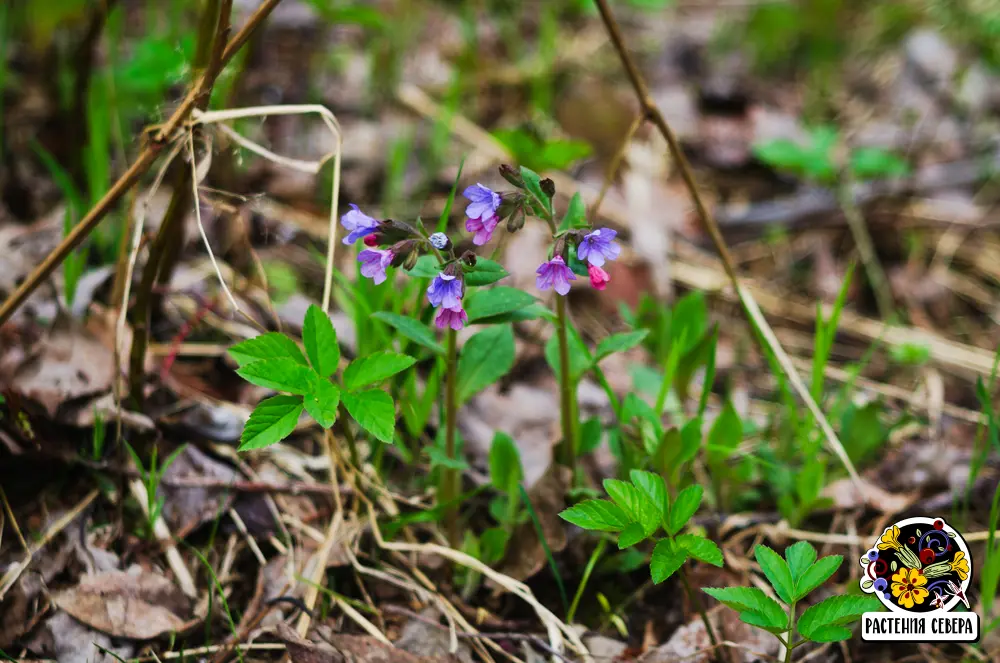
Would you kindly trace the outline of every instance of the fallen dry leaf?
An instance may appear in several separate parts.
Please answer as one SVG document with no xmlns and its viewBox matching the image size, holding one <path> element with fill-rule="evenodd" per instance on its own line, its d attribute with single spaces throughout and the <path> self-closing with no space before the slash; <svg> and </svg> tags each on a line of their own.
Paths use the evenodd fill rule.
<svg viewBox="0 0 1000 663">
<path fill-rule="evenodd" d="M 425 657 L 449 655 L 450 635 L 447 627 L 435 627 L 432 622 L 436 622 L 438 613 L 435 609 L 429 608 L 423 612 L 421 616 L 430 621 L 411 619 L 405 624 L 399 637 L 395 643 L 396 647 L 411 654 Z M 451 656 L 462 663 L 473 663 L 473 658 L 471 650 L 465 642 L 459 641 L 457 653 Z"/>
<path fill-rule="evenodd" d="M 114 375 L 114 363 L 112 351 L 91 334 L 70 320 L 59 318 L 50 333 L 22 354 L 16 350 L 0 357 L 0 383 L 23 397 L 38 402 L 53 418 L 62 405 L 68 401 L 109 391 Z"/>
<path fill-rule="evenodd" d="M 134 645 L 127 642 L 116 642 L 109 636 L 94 630 L 76 620 L 63 611 L 58 611 L 47 619 L 42 628 L 37 630 L 30 641 L 25 644 L 29 650 L 50 656 L 60 663 L 113 663 L 131 658 L 134 654 Z M 108 651 L 106 655 L 101 649 Z"/>
<path fill-rule="evenodd" d="M 303 639 L 288 625 L 281 623 L 277 626 L 278 637 L 285 643 L 293 663 L 456 663 L 457 659 L 451 656 L 424 656 L 414 655 L 380 642 L 371 636 L 333 635 L 329 644 L 316 644 Z"/>
<path fill-rule="evenodd" d="M 890 514 L 898 513 L 906 509 L 915 500 L 916 494 L 897 494 L 891 493 L 865 479 L 861 479 L 861 486 L 864 494 L 860 496 L 852 480 L 848 478 L 844 478 L 827 485 L 822 492 L 822 497 L 832 498 L 834 508 L 839 510 L 852 509 L 863 506 L 866 500 L 870 507 L 877 509 L 883 513 Z"/>
<path fill-rule="evenodd" d="M 116 571 L 83 576 L 76 587 L 52 594 L 54 603 L 77 620 L 99 631 L 113 636 L 137 640 L 151 639 L 170 632 L 182 630 L 188 625 L 177 613 L 187 613 L 189 605 L 181 590 L 164 577 L 150 572 L 128 573 Z"/>
<path fill-rule="evenodd" d="M 188 445 L 165 472 L 156 494 L 165 498 L 163 516 L 170 528 L 180 538 L 203 523 L 215 519 L 232 505 L 234 498 L 232 491 L 226 490 L 225 485 L 242 478 L 235 469 L 210 457 L 192 445 Z M 169 486 L 171 480 L 198 479 L 218 482 L 218 487 L 182 486 Z"/>
<path fill-rule="evenodd" d="M 753 663 L 761 659 L 760 654 L 768 658 L 776 656 L 778 652 L 778 641 L 770 634 L 741 622 L 735 612 L 727 610 L 711 614 L 710 619 L 720 638 L 744 645 L 748 649 L 732 649 L 734 656 L 722 658 L 737 663 Z M 636 663 L 672 663 L 681 659 L 693 663 L 708 663 L 714 659 L 710 650 L 711 644 L 703 622 L 699 617 L 677 629 L 666 643 L 647 652 L 638 659 Z"/>
</svg>

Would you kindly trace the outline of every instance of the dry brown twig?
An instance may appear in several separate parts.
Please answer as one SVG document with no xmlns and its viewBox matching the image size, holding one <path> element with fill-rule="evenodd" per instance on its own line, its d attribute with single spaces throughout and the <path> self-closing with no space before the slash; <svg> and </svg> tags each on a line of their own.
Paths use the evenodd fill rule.
<svg viewBox="0 0 1000 663">
<path fill-rule="evenodd" d="M 842 444 L 823 413 L 813 399 L 790 359 L 781 346 L 749 291 L 742 286 L 718 224 L 707 208 L 700 193 L 691 167 L 675 135 L 649 92 L 648 86 L 626 47 L 620 28 L 606 0 L 595 0 L 610 39 L 629 77 L 641 107 L 647 118 L 655 125 L 666 141 L 692 199 L 699 219 L 704 229 L 709 235 L 720 257 L 732 287 L 737 294 L 750 324 L 758 329 L 769 351 L 774 354 L 786 376 L 815 419 L 828 444 L 847 470 L 861 498 L 865 499 L 860 478 Z"/>
</svg>

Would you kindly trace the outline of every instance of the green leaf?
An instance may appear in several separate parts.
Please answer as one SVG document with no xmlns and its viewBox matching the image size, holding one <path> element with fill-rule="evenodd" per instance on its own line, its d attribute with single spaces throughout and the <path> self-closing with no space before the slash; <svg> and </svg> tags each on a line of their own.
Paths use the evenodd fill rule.
<svg viewBox="0 0 1000 663">
<path fill-rule="evenodd" d="M 763 572 L 780 599 L 789 605 L 794 599 L 795 593 L 795 586 L 789 566 L 775 551 L 762 544 L 755 547 L 755 557 Z"/>
<path fill-rule="evenodd" d="M 470 467 L 464 458 L 451 458 L 447 455 L 445 450 L 437 446 L 427 447 L 427 452 L 429 459 L 431 468 L 442 467 L 462 471 L 466 470 Z"/>
<path fill-rule="evenodd" d="M 236 371 L 239 375 L 252 384 L 267 388 L 301 395 L 314 392 L 320 378 L 315 371 L 291 358 L 263 359 L 246 365 Z"/>
<path fill-rule="evenodd" d="M 536 302 L 536 298 L 532 295 L 516 288 L 504 286 L 499 286 L 489 289 L 479 290 L 469 297 L 465 305 L 465 309 L 470 322 L 514 312 L 524 308 Z"/>
<path fill-rule="evenodd" d="M 841 565 L 843 560 L 842 556 L 838 555 L 831 555 L 822 558 L 805 571 L 800 578 L 795 581 L 795 590 L 796 600 L 803 598 L 825 582 L 836 572 Z"/>
<path fill-rule="evenodd" d="M 523 473 L 519 451 L 513 439 L 506 433 L 497 430 L 494 436 L 489 455 L 490 476 L 494 487 L 510 495 L 517 495 L 517 486 L 523 478 Z"/>
<path fill-rule="evenodd" d="M 668 525 L 667 530 L 670 535 L 675 535 L 682 530 L 691 518 L 697 511 L 701 503 L 703 495 L 703 489 L 699 484 L 695 484 L 686 488 L 680 492 L 671 507 L 668 519 Z"/>
<path fill-rule="evenodd" d="M 392 398 L 385 392 L 378 389 L 372 389 L 363 391 L 343 393 L 341 397 L 344 404 L 350 414 L 359 425 L 380 441 L 391 444 L 393 440 L 395 427 L 395 410 Z"/>
<path fill-rule="evenodd" d="M 685 550 L 676 548 L 668 539 L 661 539 L 655 547 L 650 562 L 651 576 L 655 584 L 661 583 L 679 570 L 688 557 Z"/>
<path fill-rule="evenodd" d="M 830 632 L 823 627 L 843 626 L 858 619 L 866 612 L 879 611 L 882 605 L 878 599 L 870 595 L 842 595 L 829 598 L 809 608 L 799 617 L 797 629 L 802 636 L 811 640 L 826 637 L 832 637 Z"/>
<path fill-rule="evenodd" d="M 581 502 L 561 512 L 559 516 L 563 519 L 584 529 L 608 532 L 619 532 L 625 529 L 629 524 L 629 520 L 624 511 L 610 501 L 601 499 L 594 499 Z"/>
<path fill-rule="evenodd" d="M 837 642 L 850 639 L 852 635 L 852 631 L 846 627 L 840 626 L 821 626 L 814 628 L 811 632 L 810 640 L 823 643 L 830 642 Z"/>
<path fill-rule="evenodd" d="M 669 500 L 665 482 L 662 476 L 646 471 L 634 469 L 630 473 L 630 478 L 632 482 L 648 499 L 657 509 L 659 513 L 659 517 L 662 521 L 669 512 Z"/>
<path fill-rule="evenodd" d="M 328 380 L 324 379 L 318 382 L 317 389 L 313 392 L 304 396 L 304 405 L 306 410 L 324 429 L 328 429 L 335 423 L 340 399 L 340 389 Z"/>
<path fill-rule="evenodd" d="M 800 541 L 787 547 L 784 554 L 789 566 L 793 580 L 797 586 L 804 573 L 813 565 L 817 557 L 817 553 L 814 547 L 807 541 Z"/>
<path fill-rule="evenodd" d="M 498 380 L 509 372 L 513 366 L 515 357 L 515 348 L 512 328 L 508 325 L 489 327 L 470 338 L 462 349 L 458 365 L 457 388 L 459 401 L 463 402 L 482 389 Z"/>
<path fill-rule="evenodd" d="M 569 326 L 567 330 L 567 339 L 570 373 L 570 379 L 574 381 L 583 375 L 593 364 L 593 360 L 587 347 L 573 326 Z M 544 352 L 547 361 L 556 375 L 561 375 L 558 333 L 553 333 L 546 343 Z"/>
<path fill-rule="evenodd" d="M 298 346 L 293 340 L 283 334 L 276 332 L 269 332 L 241 342 L 229 348 L 228 352 L 240 367 L 259 360 L 285 358 L 289 358 L 303 365 L 307 365 L 307 360 Z"/>
<path fill-rule="evenodd" d="M 465 284 L 468 286 L 483 286 L 491 284 L 509 276 L 507 270 L 500 264 L 492 260 L 484 258 L 478 258 L 474 267 L 470 271 L 465 273 Z"/>
<path fill-rule="evenodd" d="M 411 366 L 417 361 L 413 357 L 388 351 L 375 353 L 359 359 L 355 359 L 345 370 L 343 376 L 343 386 L 351 392 L 363 387 L 379 383 Z"/>
<path fill-rule="evenodd" d="M 266 447 L 279 442 L 293 432 L 303 410 L 302 398 L 285 395 L 279 395 L 261 401 L 253 410 L 243 430 L 239 451 L 244 451 Z"/>
<path fill-rule="evenodd" d="M 631 547 L 648 537 L 642 525 L 634 522 L 629 524 L 620 534 L 618 540 L 618 546 L 620 550 Z"/>
<path fill-rule="evenodd" d="M 310 361 L 316 372 L 323 378 L 328 378 L 337 370 L 340 357 L 340 350 L 335 330 L 328 315 L 318 306 L 311 304 L 306 314 L 302 328 L 303 342 Z"/>
<path fill-rule="evenodd" d="M 608 494 L 612 499 L 625 513 L 631 521 L 641 524 L 647 536 L 652 534 L 660 524 L 661 518 L 661 509 L 652 503 L 640 489 L 627 482 L 614 479 L 605 479 L 603 485 Z"/>
<path fill-rule="evenodd" d="M 704 537 L 693 534 L 684 534 L 676 537 L 675 542 L 691 557 L 718 567 L 722 567 L 724 563 L 723 553 L 714 542 Z"/>
<path fill-rule="evenodd" d="M 586 208 L 580 192 L 576 192 L 571 199 L 564 217 L 559 225 L 558 230 L 563 231 L 575 228 L 582 228 L 587 227 L 586 216 Z"/>
<path fill-rule="evenodd" d="M 910 169 L 906 161 L 890 152 L 876 148 L 858 148 L 851 153 L 850 160 L 850 168 L 853 175 L 859 179 L 866 179 L 896 177 L 907 175 Z"/>
<path fill-rule="evenodd" d="M 545 210 L 551 212 L 551 200 L 542 190 L 540 184 L 540 176 L 532 170 L 522 165 L 520 171 L 525 184 L 526 190 L 534 196 L 538 203 L 542 205 Z"/>
<path fill-rule="evenodd" d="M 410 317 L 386 311 L 375 312 L 371 317 L 387 324 L 397 330 L 401 335 L 410 340 L 439 354 L 445 354 L 445 348 L 438 342 L 434 333 L 428 326 Z"/>
<path fill-rule="evenodd" d="M 722 411 L 713 423 L 707 439 L 707 454 L 709 465 L 715 467 L 725 462 L 739 445 L 742 439 L 742 422 L 731 401 L 727 400 Z"/>
<path fill-rule="evenodd" d="M 435 255 L 429 254 L 419 257 L 413 269 L 405 270 L 409 276 L 417 278 L 432 278 L 438 274 L 441 270 L 441 265 Z"/>
<path fill-rule="evenodd" d="M 600 445 L 604 429 L 599 417 L 596 416 L 589 419 L 580 427 L 579 446 L 579 451 L 580 455 L 585 455 L 591 453 L 597 449 Z"/>
<path fill-rule="evenodd" d="M 614 334 L 601 340 L 598 344 L 595 353 L 595 360 L 600 361 L 610 355 L 616 353 L 626 351 L 641 344 L 649 333 L 648 329 L 643 329 L 637 331 Z"/>
<path fill-rule="evenodd" d="M 730 587 L 726 588 L 704 588 L 705 592 L 725 605 L 741 613 L 752 613 L 762 616 L 769 629 L 787 630 L 788 622 L 787 616 L 781 605 L 758 588 L 744 587 Z"/>
<path fill-rule="evenodd" d="M 741 621 L 773 633 L 782 633 L 787 630 L 785 624 L 786 620 L 778 621 L 776 615 L 765 614 L 752 611 L 746 611 L 739 614 Z"/>
</svg>

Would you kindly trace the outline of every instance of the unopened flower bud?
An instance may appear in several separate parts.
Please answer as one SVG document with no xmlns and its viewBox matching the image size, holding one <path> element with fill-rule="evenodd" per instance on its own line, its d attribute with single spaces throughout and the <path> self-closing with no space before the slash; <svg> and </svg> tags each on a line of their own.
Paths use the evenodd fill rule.
<svg viewBox="0 0 1000 663">
<path fill-rule="evenodd" d="M 553 257 L 559 256 L 563 258 L 566 254 L 567 243 L 565 234 L 557 238 L 554 244 L 553 249 Z"/>
<path fill-rule="evenodd" d="M 429 238 L 430 243 L 436 250 L 446 250 L 450 243 L 450 239 L 445 233 L 439 232 L 434 232 Z"/>
<path fill-rule="evenodd" d="M 476 264 L 477 258 L 476 254 L 471 251 L 467 251 L 462 254 L 460 260 L 466 265 L 473 268 Z"/>
<path fill-rule="evenodd" d="M 524 182 L 519 172 L 511 166 L 503 163 L 499 168 L 499 172 L 504 179 L 515 187 L 522 189 L 524 188 Z"/>
<path fill-rule="evenodd" d="M 540 181 L 540 187 L 545 194 L 551 199 L 555 194 L 555 185 L 553 181 L 549 178 L 545 178 Z"/>
<path fill-rule="evenodd" d="M 526 216 L 523 207 L 520 207 L 515 210 L 513 214 L 508 218 L 506 226 L 508 232 L 513 233 L 521 229 L 525 224 Z"/>
<path fill-rule="evenodd" d="M 416 251 L 412 251 L 406 258 L 403 264 L 403 268 L 408 271 L 413 269 L 416 265 L 419 258 L 419 253 Z"/>
<path fill-rule="evenodd" d="M 392 266 L 397 267 L 410 264 L 411 255 L 414 264 L 418 256 L 417 248 L 418 242 L 415 240 L 404 240 L 396 243 L 390 249 L 393 255 Z M 408 270 L 412 267 L 406 267 Z"/>
<path fill-rule="evenodd" d="M 381 240 L 380 236 L 376 232 L 368 235 L 364 236 L 363 241 L 364 244 L 369 247 L 375 247 L 380 244 Z"/>
</svg>

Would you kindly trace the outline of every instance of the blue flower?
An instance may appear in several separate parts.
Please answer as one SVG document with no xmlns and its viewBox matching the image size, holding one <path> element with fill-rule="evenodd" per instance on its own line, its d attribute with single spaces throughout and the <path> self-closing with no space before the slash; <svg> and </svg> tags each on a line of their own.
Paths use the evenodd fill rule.
<svg viewBox="0 0 1000 663">
<path fill-rule="evenodd" d="M 584 236 L 577 249 L 577 256 L 581 261 L 586 260 L 592 265 L 599 267 L 603 266 L 606 260 L 614 260 L 619 257 L 621 250 L 619 244 L 612 242 L 618 233 L 614 230 L 606 228 L 600 228 Z"/>
<path fill-rule="evenodd" d="M 576 280 L 576 276 L 566 264 L 564 260 L 561 256 L 556 256 L 552 259 L 542 264 L 536 271 L 536 287 L 540 290 L 546 290 L 552 288 L 560 295 L 566 295 L 570 289 L 570 285 L 569 281 Z"/>
<path fill-rule="evenodd" d="M 470 219 L 480 219 L 484 221 L 496 215 L 496 211 L 501 203 L 501 199 L 500 195 L 488 188 L 478 183 L 476 185 L 467 187 L 462 195 L 471 201 L 466 210 L 466 216 Z"/>
<path fill-rule="evenodd" d="M 361 212 L 357 205 L 352 203 L 349 207 L 353 208 L 341 217 L 341 223 L 349 232 L 348 236 L 343 239 L 343 244 L 353 244 L 359 239 L 369 235 L 374 232 L 379 224 L 377 220 Z"/>
<path fill-rule="evenodd" d="M 461 300 L 463 296 L 463 288 L 462 281 L 455 276 L 440 272 L 432 281 L 427 290 L 427 298 L 434 307 L 442 307 L 448 309 L 457 309 L 461 308 Z"/>
<path fill-rule="evenodd" d="M 391 250 L 365 249 L 358 254 L 358 261 L 362 263 L 361 268 L 362 275 L 372 279 L 376 285 L 383 283 L 387 279 L 386 270 L 392 262 L 394 255 Z"/>
</svg>

